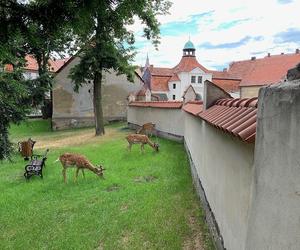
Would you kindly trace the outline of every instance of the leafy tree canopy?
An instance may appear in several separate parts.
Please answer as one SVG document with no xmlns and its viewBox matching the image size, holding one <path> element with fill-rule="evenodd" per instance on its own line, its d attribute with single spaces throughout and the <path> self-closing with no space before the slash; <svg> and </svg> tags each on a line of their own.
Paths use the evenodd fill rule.
<svg viewBox="0 0 300 250">
<path fill-rule="evenodd" d="M 94 91 L 94 109 L 96 125 L 96 135 L 104 134 L 103 115 L 101 101 L 101 83 L 103 70 L 114 70 L 119 74 L 126 74 L 129 81 L 133 81 L 134 73 L 134 68 L 131 63 L 135 54 L 134 49 L 135 36 L 129 27 L 134 23 L 135 19 L 139 19 L 144 27 L 144 35 L 147 39 L 151 39 L 154 45 L 158 47 L 160 30 L 157 16 L 167 14 L 171 3 L 165 0 L 84 0 L 79 3 L 77 14 L 73 23 L 74 32 L 77 36 L 77 41 L 82 44 L 80 53 L 79 55 L 81 59 L 80 63 L 73 68 L 71 72 L 71 77 L 74 81 L 76 90 L 89 79 L 93 79 Z"/>
</svg>

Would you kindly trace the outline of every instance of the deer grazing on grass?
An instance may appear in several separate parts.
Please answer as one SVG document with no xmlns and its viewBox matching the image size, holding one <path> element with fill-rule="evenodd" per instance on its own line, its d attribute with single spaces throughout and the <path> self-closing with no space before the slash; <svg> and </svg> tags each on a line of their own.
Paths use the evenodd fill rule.
<svg viewBox="0 0 300 250">
<path fill-rule="evenodd" d="M 129 144 L 128 147 L 129 151 L 131 151 L 131 148 L 133 144 L 141 144 L 141 151 L 144 152 L 144 145 L 146 144 L 150 145 L 157 153 L 159 150 L 159 145 L 156 143 L 151 142 L 148 136 L 139 134 L 131 134 L 127 136 L 126 139 L 127 140 Z"/>
<path fill-rule="evenodd" d="M 150 122 L 148 123 L 143 124 L 141 128 L 138 129 L 136 133 L 139 134 L 149 135 L 152 136 L 152 135 L 155 130 L 155 124 L 154 124 Z"/>
<path fill-rule="evenodd" d="M 66 172 L 67 168 L 72 167 L 77 167 L 74 182 L 75 180 L 76 183 L 78 175 L 80 169 L 85 178 L 84 169 L 87 169 L 91 171 L 100 177 L 104 178 L 103 175 L 103 171 L 105 170 L 101 165 L 98 167 L 93 166 L 93 165 L 85 156 L 78 154 L 68 153 L 64 153 L 59 157 L 59 161 L 61 162 L 63 168 L 62 172 L 64 179 L 65 184 L 66 182 Z"/>
</svg>

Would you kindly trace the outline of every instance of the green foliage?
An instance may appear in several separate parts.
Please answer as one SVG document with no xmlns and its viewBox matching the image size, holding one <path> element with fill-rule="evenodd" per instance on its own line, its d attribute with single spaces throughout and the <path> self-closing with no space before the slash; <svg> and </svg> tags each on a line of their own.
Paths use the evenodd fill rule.
<svg viewBox="0 0 300 250">
<path fill-rule="evenodd" d="M 11 144 L 8 139 L 8 129 L 11 123 L 17 123 L 24 119 L 31 107 L 35 107 L 45 102 L 45 93 L 51 89 L 52 85 L 52 78 L 48 71 L 48 61 L 52 52 L 60 53 L 70 46 L 71 38 L 71 30 L 68 25 L 72 16 L 70 12 L 71 1 L 46 1 L 42 0 L 30 1 L 23 1 L 12 0 L 8 1 L 0 1 L 0 137 L 0 160 L 9 157 L 11 149 Z M 32 80 L 24 80 L 22 69 L 25 67 L 25 55 L 32 54 L 37 61 L 39 68 L 39 78 Z M 13 70 L 8 72 L 4 70 L 8 64 Z"/>
<path fill-rule="evenodd" d="M 98 138 L 97 142 L 82 143 L 82 145 L 51 148 L 44 172 L 44 179 L 34 178 L 27 183 L 23 178 L 24 160 L 19 156 L 14 156 L 13 163 L 5 162 L 0 163 L 0 189 L 6 191 L 0 193 L 0 249 L 181 249 L 187 239 L 193 241 L 194 235 L 200 237 L 207 234 L 199 229 L 206 223 L 193 187 L 187 158 L 182 144 L 158 138 L 162 150 L 157 154 L 149 147 L 145 146 L 145 153 L 141 154 L 139 145 L 134 146 L 131 153 L 126 150 L 127 143 L 124 138 L 127 133 L 121 132 L 120 127 L 112 128 L 108 125 L 109 136 Z M 75 152 L 86 155 L 94 165 L 100 163 L 106 167 L 105 179 L 101 180 L 91 172 L 85 171 L 86 179 L 79 175 L 77 184 L 73 182 L 75 169 L 68 169 L 68 184 L 63 184 L 60 162 L 54 162 L 63 152 Z M 40 135 L 33 137 L 39 142 L 47 137 L 50 141 L 56 133 L 67 140 L 81 133 L 78 129 L 76 132 L 47 132 L 45 127 L 45 132 L 40 131 Z M 29 125 L 35 127 L 34 122 L 38 123 L 37 127 L 44 127 L 40 122 L 35 121 Z M 32 130 L 27 130 L 23 125 L 19 130 L 27 131 L 29 136 Z M 196 249 L 197 245 L 192 244 L 190 249 Z M 202 249 L 213 249 L 204 245 Z M 48 142 L 44 141 L 45 146 L 49 146 Z M 190 218 L 195 218 L 191 225 Z M 36 153 L 43 153 L 42 149 Z M 91 133 L 92 128 L 86 132 Z"/>
<path fill-rule="evenodd" d="M 157 16 L 166 14 L 171 4 L 168 0 L 93 0 L 89 1 L 81 1 L 74 19 L 73 26 L 74 33 L 77 35 L 77 42 L 82 45 L 80 53 L 81 62 L 73 68 L 70 75 L 75 84 L 75 90 L 78 90 L 81 85 L 92 80 L 94 85 L 94 102 L 96 121 L 96 134 L 99 129 L 104 132 L 101 101 L 101 84 L 103 70 L 114 70 L 119 74 L 126 74 L 129 81 L 133 81 L 134 77 L 134 68 L 131 63 L 135 54 L 134 48 L 135 37 L 133 31 L 129 30 L 129 25 L 134 23 L 135 18 L 139 19 L 142 23 L 144 27 L 144 35 L 147 39 L 151 39 L 156 47 L 159 42 L 159 37 L 160 31 Z M 95 96 L 100 95 L 97 99 L 95 97 Z M 102 128 L 97 128 L 98 126 L 102 126 Z"/>
</svg>

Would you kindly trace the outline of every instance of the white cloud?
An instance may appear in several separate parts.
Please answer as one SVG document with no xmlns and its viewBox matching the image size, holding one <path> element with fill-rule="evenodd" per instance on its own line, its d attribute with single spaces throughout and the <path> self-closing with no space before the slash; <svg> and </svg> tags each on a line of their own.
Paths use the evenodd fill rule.
<svg viewBox="0 0 300 250">
<path fill-rule="evenodd" d="M 300 1 L 295 1 L 288 4 L 280 4 L 275 0 L 252 1 L 248 0 L 243 1 L 235 0 L 219 1 L 221 0 L 174 0 L 172 8 L 170 9 L 171 15 L 159 17 L 161 23 L 170 25 L 174 22 L 190 20 L 190 16 L 212 11 L 211 15 L 200 18 L 197 22 L 198 31 L 192 34 L 187 34 L 182 29 L 180 35 L 172 36 L 169 34 L 165 35 L 162 33 L 161 45 L 159 47 L 159 51 L 155 51 L 149 42 L 140 49 L 136 59 L 137 64 L 144 64 L 147 51 L 149 54 L 150 62 L 156 66 L 161 66 L 174 67 L 179 61 L 182 54 L 182 48 L 190 35 L 193 42 L 196 46 L 204 43 L 208 43 L 214 45 L 237 42 L 248 36 L 251 37 L 261 37 L 261 40 L 250 39 L 248 43 L 235 48 L 213 49 L 197 48 L 196 54 L 199 62 L 210 68 L 216 65 L 222 65 L 230 61 L 247 59 L 254 55 L 261 56 L 265 55 L 269 52 L 274 53 L 286 52 L 300 47 L 300 42 L 293 42 L 281 44 L 274 44 L 274 35 L 291 28 L 300 28 L 299 17 Z M 236 25 L 225 29 L 220 29 L 220 25 L 237 20 L 244 20 Z M 134 30 L 139 31 L 141 26 L 135 25 Z M 145 40 L 139 38 L 139 42 Z"/>
</svg>

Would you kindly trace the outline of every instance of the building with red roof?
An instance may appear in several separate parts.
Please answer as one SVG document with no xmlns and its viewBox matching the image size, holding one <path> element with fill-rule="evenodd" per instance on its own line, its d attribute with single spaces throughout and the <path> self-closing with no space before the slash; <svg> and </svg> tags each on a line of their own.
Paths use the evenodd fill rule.
<svg viewBox="0 0 300 250">
<path fill-rule="evenodd" d="M 26 65 L 24 69 L 24 77 L 27 79 L 34 79 L 38 77 L 38 64 L 35 58 L 31 55 L 26 55 L 25 59 L 26 61 Z M 50 73 L 56 73 L 69 59 L 70 58 L 67 58 L 63 59 L 50 59 L 48 62 L 48 69 Z"/>
<path fill-rule="evenodd" d="M 202 99 L 203 93 L 203 82 L 207 80 L 211 81 L 234 97 L 250 98 L 258 96 L 258 91 L 260 87 L 277 83 L 285 79 L 288 69 L 295 67 L 300 61 L 300 53 L 298 48 L 295 53 L 289 54 L 272 55 L 268 54 L 266 57 L 257 59 L 253 57 L 249 60 L 237 61 L 230 64 L 228 69 L 222 71 L 210 70 L 206 68 L 198 62 L 195 53 L 196 49 L 192 42 L 188 40 L 183 49 L 183 55 L 179 63 L 174 68 L 167 68 L 155 67 L 149 64 L 149 58 L 143 70 L 143 78 L 147 88 L 154 94 L 158 95 L 164 100 L 182 100 L 183 93 L 191 85 L 197 94 L 198 99 Z"/>
<path fill-rule="evenodd" d="M 246 98 L 257 97 L 260 87 L 277 83 L 281 81 L 285 80 L 286 76 L 288 70 L 295 67 L 296 65 L 300 63 L 300 54 L 299 49 L 296 49 L 295 53 L 287 54 L 273 55 L 269 54 L 265 57 L 261 58 L 257 58 L 253 57 L 249 60 L 238 61 L 231 63 L 229 68 L 228 73 L 240 79 L 239 82 L 240 93 L 241 97 Z M 217 82 L 214 83 L 218 84 Z"/>
<path fill-rule="evenodd" d="M 152 94 L 157 94 L 164 100 L 181 100 L 186 90 L 191 86 L 197 94 L 197 99 L 202 99 L 203 93 L 203 84 L 205 80 L 213 81 L 222 88 L 233 95 L 238 96 L 239 88 L 238 86 L 240 79 L 226 71 L 215 71 L 209 70 L 199 63 L 195 55 L 196 50 L 194 44 L 190 41 L 188 41 L 183 48 L 183 55 L 179 63 L 172 68 L 153 67 L 149 62 L 148 56 L 143 72 L 143 77 L 146 87 L 150 89 Z"/>
</svg>

